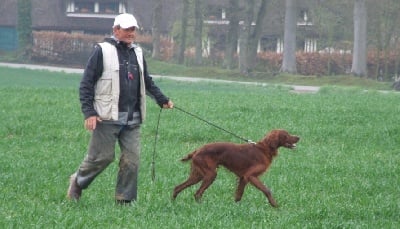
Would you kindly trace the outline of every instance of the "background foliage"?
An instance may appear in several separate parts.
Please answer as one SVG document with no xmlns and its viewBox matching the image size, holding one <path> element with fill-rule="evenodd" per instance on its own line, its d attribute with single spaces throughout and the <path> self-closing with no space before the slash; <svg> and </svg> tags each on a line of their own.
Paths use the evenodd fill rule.
<svg viewBox="0 0 400 229">
<path fill-rule="evenodd" d="M 33 61 L 73 66 L 84 67 L 94 44 L 103 40 L 105 36 L 78 34 L 71 34 L 63 32 L 47 31 L 33 32 L 33 39 L 34 39 L 31 56 Z M 313 53 L 298 52 L 296 56 L 298 74 L 307 76 L 340 75 L 349 74 L 351 66 L 352 57 L 350 53 L 335 52 Z M 377 52 L 371 51 L 368 56 L 368 66 L 369 78 L 388 81 L 393 81 L 396 75 L 394 73 L 398 67 L 397 53 L 391 52 L 387 55 Z M 280 71 L 282 60 L 282 54 L 271 52 L 262 52 L 257 55 L 255 72 L 264 72 L 268 74 L 275 74 Z M 162 49 L 160 58 L 163 62 L 171 60 L 174 50 L 173 44 L 167 38 L 162 38 L 161 43 Z M 152 48 L 152 39 L 150 35 L 143 34 L 138 36 L 137 41 L 145 50 L 149 56 Z M 216 55 L 212 57 L 214 66 L 222 64 L 224 56 L 222 55 Z M 188 50 L 185 54 L 189 62 L 194 59 L 194 54 L 193 50 Z M 379 68 L 383 69 L 386 65 L 386 71 L 392 72 L 392 75 L 384 76 L 383 71 L 379 74 Z"/>
</svg>

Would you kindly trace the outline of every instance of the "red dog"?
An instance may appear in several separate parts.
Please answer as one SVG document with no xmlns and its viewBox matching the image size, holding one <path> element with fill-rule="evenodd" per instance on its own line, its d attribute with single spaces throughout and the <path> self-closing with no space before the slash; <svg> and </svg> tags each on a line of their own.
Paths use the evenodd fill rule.
<svg viewBox="0 0 400 229">
<path fill-rule="evenodd" d="M 272 196 L 271 191 L 257 178 L 264 173 L 270 165 L 273 159 L 278 153 L 278 147 L 283 147 L 291 149 L 295 148 L 300 138 L 298 136 L 290 135 L 286 130 L 273 130 L 261 140 L 255 144 L 242 144 L 226 143 L 222 142 L 218 143 L 210 143 L 196 150 L 182 159 L 184 161 L 192 160 L 191 167 L 191 172 L 189 178 L 184 182 L 174 188 L 173 197 L 174 200 L 182 190 L 201 181 L 203 182 L 195 194 L 196 201 L 200 200 L 205 190 L 212 184 L 216 177 L 218 165 L 222 165 L 239 177 L 239 181 L 235 197 L 235 201 L 241 201 L 245 186 L 249 182 L 264 193 L 273 207 L 277 207 L 277 203 Z"/>
</svg>

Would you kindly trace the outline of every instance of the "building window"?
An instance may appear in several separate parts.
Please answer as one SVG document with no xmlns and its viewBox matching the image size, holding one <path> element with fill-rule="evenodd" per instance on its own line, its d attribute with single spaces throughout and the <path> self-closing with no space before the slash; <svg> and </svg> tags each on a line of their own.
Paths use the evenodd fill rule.
<svg viewBox="0 0 400 229">
<path fill-rule="evenodd" d="M 226 18 L 226 11 L 227 10 L 223 9 L 222 8 L 221 19 L 225 20 Z"/>
<path fill-rule="evenodd" d="M 90 3 L 86 2 L 75 1 L 75 7 L 74 12 L 83 13 L 94 13 L 94 8 L 95 4 L 94 3 Z"/>
<path fill-rule="evenodd" d="M 115 15 L 121 13 L 126 13 L 126 1 L 111 0 L 98 2 L 94 0 L 90 1 L 86 0 L 68 0 L 66 6 L 66 11 L 69 17 L 70 16 L 77 16 L 81 15 L 90 16 L 90 14 L 103 15 Z"/>
<path fill-rule="evenodd" d="M 72 1 L 68 1 L 67 3 L 67 7 L 66 12 L 69 13 L 74 12 L 75 6 L 74 2 Z"/>
<path fill-rule="evenodd" d="M 108 14 L 115 14 L 119 12 L 119 6 L 115 3 L 105 3 L 99 6 L 101 7 L 99 8 L 100 12 Z"/>
<path fill-rule="evenodd" d="M 298 22 L 297 24 L 301 26 L 301 25 L 305 25 L 305 26 L 309 25 L 313 25 L 312 24 L 308 10 L 301 10 L 299 15 Z"/>
<path fill-rule="evenodd" d="M 208 5 L 208 7 L 206 13 L 205 18 L 208 18 L 208 20 L 220 20 L 224 18 L 222 17 L 226 17 L 226 15 L 224 11 L 224 9 L 217 7 L 213 5 Z"/>
</svg>

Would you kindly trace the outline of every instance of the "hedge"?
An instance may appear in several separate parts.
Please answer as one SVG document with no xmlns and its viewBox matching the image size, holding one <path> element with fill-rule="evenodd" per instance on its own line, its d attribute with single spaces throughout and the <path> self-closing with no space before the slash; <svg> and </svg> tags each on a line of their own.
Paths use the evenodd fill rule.
<svg viewBox="0 0 400 229">
<path fill-rule="evenodd" d="M 49 31 L 33 31 L 33 45 L 31 57 L 33 61 L 67 65 L 78 65 L 82 66 L 86 63 L 94 44 L 103 40 L 105 36 Z M 352 54 L 347 52 L 327 52 L 321 53 L 317 52 L 311 53 L 297 52 L 296 56 L 297 64 L 297 73 L 301 75 L 336 75 L 349 74 L 351 70 Z M 392 50 L 385 54 L 374 50 L 370 50 L 367 59 L 368 77 L 380 80 L 391 81 L 400 74 L 399 67 L 399 50 Z M 258 54 L 257 61 L 256 70 L 263 72 L 279 72 L 283 55 L 275 52 L 263 52 Z M 161 38 L 161 52 L 162 60 L 167 61 L 171 61 L 174 54 L 174 45 L 172 41 L 167 38 Z M 145 34 L 138 34 L 137 41 L 145 50 L 149 54 L 152 49 L 152 39 L 151 35 Z M 206 63 L 221 64 L 223 59 L 223 52 L 214 52 L 222 55 L 210 55 L 210 61 L 203 61 Z M 186 52 L 188 61 L 191 57 L 190 52 Z"/>
</svg>

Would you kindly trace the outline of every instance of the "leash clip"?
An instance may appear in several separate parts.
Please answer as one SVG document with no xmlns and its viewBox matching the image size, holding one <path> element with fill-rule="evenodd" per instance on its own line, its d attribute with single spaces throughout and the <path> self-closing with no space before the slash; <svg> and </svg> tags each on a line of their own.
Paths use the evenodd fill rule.
<svg viewBox="0 0 400 229">
<path fill-rule="evenodd" d="M 248 143 L 251 144 L 255 144 L 257 143 L 249 139 L 245 141 Z"/>
</svg>

